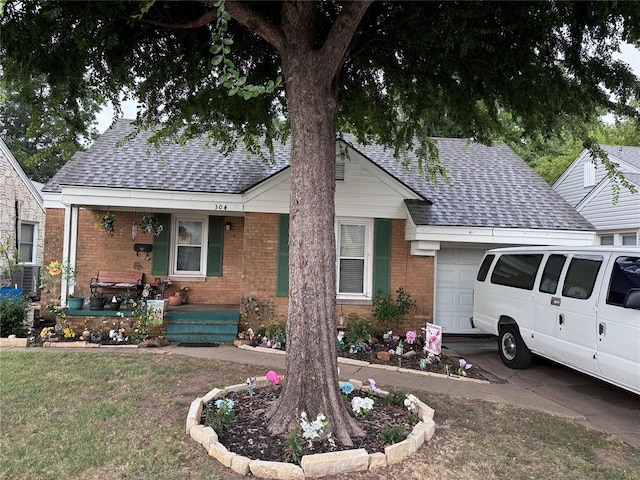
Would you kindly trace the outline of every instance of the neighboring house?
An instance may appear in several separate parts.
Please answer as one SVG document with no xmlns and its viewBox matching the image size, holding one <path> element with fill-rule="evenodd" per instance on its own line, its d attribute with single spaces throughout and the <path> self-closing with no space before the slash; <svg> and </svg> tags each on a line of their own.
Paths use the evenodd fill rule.
<svg viewBox="0 0 640 480">
<path fill-rule="evenodd" d="M 39 280 L 39 266 L 43 264 L 43 254 L 45 213 L 42 197 L 37 188 L 28 178 L 1 138 L 0 141 L 0 244 L 6 247 L 10 253 L 17 250 L 19 254 L 20 267 L 14 270 L 11 280 L 5 278 L 5 283 L 22 288 L 24 293 L 28 294 L 37 295 Z M 0 258 L 0 271 L 4 271 L 8 266 L 6 258 Z"/>
<path fill-rule="evenodd" d="M 612 162 L 616 163 L 626 179 L 637 189 L 634 194 L 625 187 L 621 188 L 618 201 L 614 205 L 612 185 L 603 165 L 598 161 L 594 163 L 588 150 L 584 150 L 553 185 L 554 189 L 597 229 L 597 243 L 604 245 L 640 245 L 640 147 L 616 146 L 601 146 Z"/>
<path fill-rule="evenodd" d="M 143 271 L 147 283 L 169 276 L 174 282 L 168 293 L 182 285 L 189 286 L 189 303 L 240 305 L 242 297 L 253 297 L 270 304 L 280 320 L 286 317 L 288 286 L 288 249 L 289 175 L 287 146 L 276 146 L 274 162 L 268 164 L 240 149 L 226 156 L 202 140 L 180 145 L 147 146 L 147 132 L 121 144 L 117 143 L 135 130 L 129 120 L 119 120 L 85 152 L 77 153 L 43 189 L 47 208 L 46 259 L 68 259 L 77 269 L 76 294 L 88 295 L 90 279 L 100 270 Z M 352 312 L 369 316 L 377 292 L 390 293 L 402 286 L 418 304 L 407 326 L 418 328 L 428 321 L 443 325 L 445 333 L 473 333 L 468 320 L 472 313 L 472 290 L 477 268 L 486 249 L 506 245 L 591 245 L 595 229 L 505 145 L 489 147 L 461 139 L 436 139 L 442 164 L 450 171 L 450 181 L 434 186 L 417 173 L 415 166 L 405 169 L 389 151 L 377 146 L 360 147 L 339 139 L 337 147 L 335 232 L 337 244 L 337 311 L 345 317 Z M 99 216 L 108 212 L 116 216 L 114 236 L 101 236 L 96 227 Z M 153 214 L 164 227 L 158 236 L 141 231 L 142 216 Z M 134 244 L 150 244 L 150 253 L 143 248 Z"/>
</svg>

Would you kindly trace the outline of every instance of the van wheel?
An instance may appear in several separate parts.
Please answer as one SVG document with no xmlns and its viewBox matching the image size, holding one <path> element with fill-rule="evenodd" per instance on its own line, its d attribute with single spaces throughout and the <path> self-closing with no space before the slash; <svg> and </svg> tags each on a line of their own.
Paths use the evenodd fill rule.
<svg viewBox="0 0 640 480">
<path fill-rule="evenodd" d="M 516 325 L 504 325 L 500 331 L 499 342 L 499 353 L 504 364 L 508 367 L 514 369 L 523 369 L 530 366 L 532 358 L 532 353 L 525 344 Z"/>
</svg>

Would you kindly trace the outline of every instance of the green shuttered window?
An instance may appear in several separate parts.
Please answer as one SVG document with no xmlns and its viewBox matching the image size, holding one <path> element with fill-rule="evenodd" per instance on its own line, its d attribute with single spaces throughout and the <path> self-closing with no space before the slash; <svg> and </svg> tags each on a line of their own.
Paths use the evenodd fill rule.
<svg viewBox="0 0 640 480">
<path fill-rule="evenodd" d="M 367 242 L 366 237 L 372 234 L 370 228 L 358 222 L 351 223 L 347 220 L 343 220 L 337 223 L 338 233 L 338 285 L 339 293 L 361 295 L 371 287 L 372 297 L 380 291 L 384 294 L 390 293 L 391 259 L 391 241 L 392 219 L 375 219 L 373 231 L 373 280 L 365 275 L 365 265 L 365 250 Z M 287 296 L 289 284 L 288 269 L 289 253 L 288 249 L 289 215 L 280 215 L 279 224 L 277 265 L 276 296 Z M 367 277 L 374 284 L 370 286 L 363 283 Z"/>
</svg>

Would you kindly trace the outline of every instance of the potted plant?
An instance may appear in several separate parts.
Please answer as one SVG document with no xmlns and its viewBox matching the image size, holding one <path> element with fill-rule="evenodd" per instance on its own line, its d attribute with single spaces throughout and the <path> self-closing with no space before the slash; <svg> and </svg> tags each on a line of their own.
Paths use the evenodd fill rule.
<svg viewBox="0 0 640 480">
<path fill-rule="evenodd" d="M 104 306 L 105 299 L 103 294 L 98 292 L 96 292 L 91 295 L 90 300 L 90 310 L 103 310 Z"/>
<path fill-rule="evenodd" d="M 82 310 L 82 309 L 84 305 L 84 297 L 77 297 L 73 295 L 68 295 L 67 298 L 67 307 L 71 310 Z"/>
</svg>

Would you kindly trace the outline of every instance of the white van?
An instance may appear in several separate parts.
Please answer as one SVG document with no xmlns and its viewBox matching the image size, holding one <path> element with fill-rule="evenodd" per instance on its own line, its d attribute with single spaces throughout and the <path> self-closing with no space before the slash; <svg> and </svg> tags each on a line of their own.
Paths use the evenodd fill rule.
<svg viewBox="0 0 640 480">
<path fill-rule="evenodd" d="M 499 352 L 504 364 L 511 368 L 527 368 L 531 362 L 532 354 L 540 355 L 633 392 L 640 395 L 640 247 L 520 247 L 496 249 L 487 252 L 479 269 L 474 289 L 474 310 L 472 325 L 499 338 Z"/>
</svg>

